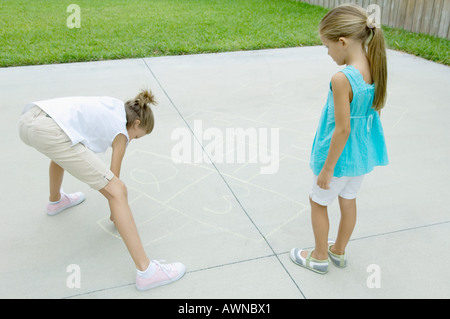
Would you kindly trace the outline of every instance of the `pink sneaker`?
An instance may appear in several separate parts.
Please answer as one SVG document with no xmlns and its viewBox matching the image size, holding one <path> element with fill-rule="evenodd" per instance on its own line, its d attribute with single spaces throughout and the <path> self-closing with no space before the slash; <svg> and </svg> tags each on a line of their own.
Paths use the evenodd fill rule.
<svg viewBox="0 0 450 319">
<path fill-rule="evenodd" d="M 66 194 L 62 192 L 61 193 L 61 198 L 59 202 L 55 203 L 48 203 L 47 206 L 47 214 L 51 216 L 55 215 L 59 213 L 68 208 L 72 207 L 81 203 L 85 200 L 85 196 L 82 192 L 78 192 L 70 194 Z"/>
<path fill-rule="evenodd" d="M 150 277 L 146 278 L 138 274 L 136 277 L 136 288 L 141 291 L 142 291 L 154 288 L 174 282 L 180 279 L 185 273 L 185 266 L 181 263 L 178 262 L 169 264 L 161 264 L 159 261 L 153 260 L 151 262 L 156 268 L 155 272 Z"/>
</svg>

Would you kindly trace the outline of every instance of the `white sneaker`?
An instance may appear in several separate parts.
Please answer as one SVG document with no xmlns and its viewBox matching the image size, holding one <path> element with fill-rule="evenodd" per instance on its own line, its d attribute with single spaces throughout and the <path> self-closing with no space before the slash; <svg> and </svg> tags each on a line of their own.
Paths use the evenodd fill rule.
<svg viewBox="0 0 450 319">
<path fill-rule="evenodd" d="M 153 274 L 147 278 L 143 275 L 137 274 L 136 279 L 136 288 L 141 291 L 142 291 L 154 288 L 174 282 L 180 279 L 185 273 L 185 266 L 181 263 L 178 262 L 169 264 L 162 264 L 158 261 L 152 260 L 149 267 L 151 266 L 156 268 Z"/>
<path fill-rule="evenodd" d="M 47 214 L 51 216 L 55 215 L 63 211 L 68 208 L 75 206 L 81 203 L 85 200 L 85 196 L 82 192 L 78 192 L 70 194 L 66 194 L 63 192 L 61 192 L 61 199 L 56 203 L 50 203 L 50 201 L 47 205 Z"/>
</svg>

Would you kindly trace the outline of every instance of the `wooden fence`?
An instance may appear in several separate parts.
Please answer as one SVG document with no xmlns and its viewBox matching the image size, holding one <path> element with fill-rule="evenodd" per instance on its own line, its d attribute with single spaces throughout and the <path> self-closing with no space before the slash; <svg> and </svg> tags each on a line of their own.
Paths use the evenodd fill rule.
<svg viewBox="0 0 450 319">
<path fill-rule="evenodd" d="M 366 9 L 371 4 L 375 4 L 379 6 L 381 10 L 381 24 L 414 32 L 427 34 L 443 38 L 450 39 L 450 0 L 296 0 L 298 1 L 321 6 L 328 8 L 333 8 L 341 4 L 348 3 L 355 3 Z"/>
</svg>

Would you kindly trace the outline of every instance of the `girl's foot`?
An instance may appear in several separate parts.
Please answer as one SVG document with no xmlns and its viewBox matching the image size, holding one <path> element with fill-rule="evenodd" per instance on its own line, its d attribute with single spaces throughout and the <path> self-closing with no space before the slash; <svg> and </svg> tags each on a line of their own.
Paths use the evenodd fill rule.
<svg viewBox="0 0 450 319">
<path fill-rule="evenodd" d="M 317 254 L 316 250 L 312 250 L 314 251 L 311 251 L 311 257 L 317 260 L 327 260 L 328 256 L 326 255 L 321 256 L 317 256 Z M 301 250 L 301 255 L 302 257 L 307 258 L 309 251 L 305 250 Z"/>
<path fill-rule="evenodd" d="M 51 216 L 58 214 L 66 209 L 77 205 L 81 203 L 85 200 L 85 196 L 82 192 L 78 192 L 70 194 L 66 194 L 63 192 L 61 192 L 61 197 L 59 201 L 55 202 L 49 202 L 47 205 L 47 214 Z"/>
<path fill-rule="evenodd" d="M 174 282 L 180 279 L 185 273 L 185 266 L 181 263 L 178 262 L 169 264 L 162 264 L 158 261 L 152 259 L 146 271 L 137 271 L 136 282 L 136 288 L 141 291 L 142 291 L 154 288 Z"/>
<path fill-rule="evenodd" d="M 345 268 L 347 265 L 347 258 L 345 252 L 342 254 L 338 254 L 333 251 L 333 249 L 334 241 L 328 241 L 328 255 L 330 259 L 336 267 L 341 268 Z"/>
<path fill-rule="evenodd" d="M 293 262 L 298 265 L 320 274 L 325 274 L 328 272 L 329 264 L 328 258 L 322 260 L 316 259 L 311 256 L 314 251 L 305 251 L 297 248 L 293 248 L 290 252 L 290 257 Z"/>
</svg>

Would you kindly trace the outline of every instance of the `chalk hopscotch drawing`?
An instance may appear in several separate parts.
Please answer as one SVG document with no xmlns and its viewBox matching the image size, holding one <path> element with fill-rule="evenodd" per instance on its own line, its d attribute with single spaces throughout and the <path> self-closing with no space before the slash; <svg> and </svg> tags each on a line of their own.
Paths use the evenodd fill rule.
<svg viewBox="0 0 450 319">
<path fill-rule="evenodd" d="M 129 175 L 133 181 L 133 186 L 128 186 L 130 197 L 129 201 L 133 211 L 137 226 L 141 234 L 144 246 L 157 242 L 183 230 L 192 223 L 197 223 L 212 230 L 223 232 L 255 242 L 262 242 L 262 238 L 258 236 L 249 237 L 248 232 L 239 227 L 235 227 L 236 223 L 232 221 L 233 217 L 238 221 L 244 217 L 232 194 L 224 185 L 220 185 L 217 172 L 211 165 L 203 164 L 173 164 L 169 156 L 143 150 L 135 150 L 129 157 L 139 156 L 148 160 L 152 163 L 150 170 L 142 169 L 132 170 Z M 299 208 L 290 213 L 290 218 L 282 220 L 279 224 L 266 234 L 266 238 L 271 236 L 286 224 L 290 222 L 301 214 L 307 208 L 306 204 L 291 198 L 274 190 L 268 189 L 253 183 L 249 180 L 243 180 L 229 174 L 222 173 L 240 199 L 251 196 L 251 192 L 256 190 L 265 193 L 274 201 L 287 201 Z M 202 197 L 190 199 L 201 204 L 193 205 L 194 209 L 183 208 L 183 194 L 190 195 L 189 191 L 209 179 L 218 183 L 218 188 L 222 193 L 213 194 L 211 202 L 202 203 Z M 182 170 L 188 171 L 194 169 L 196 177 L 178 189 L 174 189 L 173 195 L 161 198 L 162 192 L 167 193 L 164 189 L 164 184 L 171 185 L 179 185 L 177 178 Z M 107 215 L 96 222 L 99 226 L 110 235 L 120 239 L 120 236 Z M 159 169 L 165 166 L 165 173 L 163 178 L 158 178 L 151 170 L 159 165 Z M 199 187 L 205 191 L 209 190 L 204 186 Z"/>
<path fill-rule="evenodd" d="M 135 168 L 125 172 L 129 191 L 129 201 L 144 244 L 149 245 L 165 239 L 176 233 L 184 231 L 195 223 L 213 231 L 223 232 L 258 243 L 264 240 L 257 232 L 249 232 L 243 225 L 251 225 L 231 192 L 225 184 L 214 166 L 207 163 L 173 163 L 169 152 L 161 153 L 141 149 L 137 149 L 126 155 L 125 162 L 132 161 Z M 276 206 L 281 202 L 291 208 L 269 218 L 270 227 L 264 230 L 265 237 L 270 238 L 286 225 L 306 211 L 309 207 L 303 197 L 293 198 L 276 189 L 260 185 L 253 180 L 260 175 L 253 164 L 244 163 L 229 165 L 225 163 L 218 167 L 223 177 L 236 195 L 258 224 L 258 212 L 253 211 L 250 203 L 255 200 L 268 199 Z M 259 119 L 249 119 L 211 111 L 197 111 L 185 119 L 209 118 L 212 126 L 229 127 L 238 120 L 250 127 L 256 125 L 269 125 Z M 310 134 L 303 136 L 285 125 L 284 130 L 299 135 L 290 146 L 305 151 L 311 138 Z M 107 215 L 96 222 L 109 235 L 120 239 L 120 236 Z M 307 166 L 307 158 L 297 157 L 292 154 L 280 152 L 280 161 L 287 159 L 296 160 Z M 251 176 L 243 177 L 239 174 L 249 168 L 255 168 Z M 214 185 L 215 189 L 208 189 L 209 185 Z M 188 198 L 191 194 L 199 198 Z M 276 126 L 277 122 L 270 125 Z"/>
<path fill-rule="evenodd" d="M 285 190 L 259 183 L 260 174 L 257 169 L 252 169 L 251 164 L 243 163 L 230 165 L 225 163 L 214 166 L 208 163 L 173 163 L 169 150 L 162 152 L 137 149 L 126 155 L 126 161 L 132 161 L 135 168 L 125 171 L 129 193 L 129 200 L 144 246 L 167 240 L 177 233 L 200 229 L 204 232 L 221 232 L 257 243 L 264 241 L 258 232 L 248 232 L 250 222 L 243 212 L 244 208 L 267 239 L 275 235 L 287 225 L 309 210 L 309 204 L 299 192 L 297 196 L 287 195 Z M 310 100 L 299 107 L 293 101 L 292 97 L 272 92 L 273 98 L 269 104 L 253 117 L 200 109 L 184 118 L 191 125 L 195 119 L 202 119 L 211 126 L 223 129 L 234 126 L 249 127 L 261 126 L 266 127 L 276 127 L 280 129 L 280 150 L 279 157 L 280 165 L 285 161 L 293 161 L 305 169 L 309 164 L 309 154 L 317 123 L 324 102 L 323 85 L 309 88 L 307 94 Z M 393 105 L 391 116 L 384 120 L 384 127 L 390 130 L 395 129 L 404 118 L 408 109 Z M 268 205 L 288 207 L 271 215 L 258 216 L 264 212 L 255 211 L 252 202 L 261 201 Z M 114 238 L 122 239 L 109 219 L 109 214 L 97 221 L 98 226 Z M 282 90 L 283 82 L 272 86 L 276 90 Z M 220 175 L 225 179 L 229 187 L 225 184 Z M 234 196 L 238 197 L 242 209 Z M 280 106 L 284 108 L 280 116 Z M 237 91 L 246 89 L 242 87 Z"/>
</svg>

